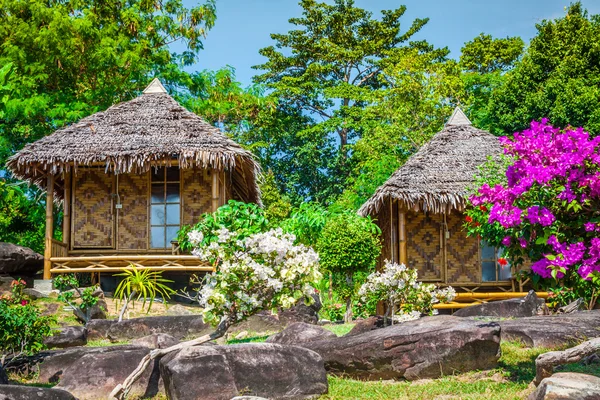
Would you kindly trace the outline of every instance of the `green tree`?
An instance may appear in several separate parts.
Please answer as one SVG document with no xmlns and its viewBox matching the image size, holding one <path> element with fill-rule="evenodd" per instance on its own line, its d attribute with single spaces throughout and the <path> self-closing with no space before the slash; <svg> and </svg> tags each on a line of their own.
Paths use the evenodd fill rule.
<svg viewBox="0 0 600 400">
<path fill-rule="evenodd" d="M 380 229 L 368 218 L 363 218 L 352 212 L 346 212 L 332 216 L 324 226 L 317 244 L 321 265 L 325 270 L 331 274 L 334 288 L 346 302 L 346 313 L 344 318 L 346 322 L 350 322 L 352 318 L 352 301 L 362 281 L 374 268 L 381 251 L 381 244 L 379 239 Z"/>
<path fill-rule="evenodd" d="M 261 184 L 260 182 L 261 197 L 265 211 L 265 217 L 269 221 L 269 225 L 275 227 L 279 226 L 281 222 L 289 216 L 292 210 L 292 206 L 287 197 L 281 194 L 276 182 L 273 172 L 270 169 L 263 177 Z"/>
<path fill-rule="evenodd" d="M 582 126 L 594 134 L 600 133 L 600 46 L 600 15 L 589 16 L 579 1 L 569 6 L 564 17 L 553 20 L 544 20 L 536 25 L 537 33 L 522 58 L 506 76 L 506 82 L 491 94 L 489 106 L 492 128 L 499 133 L 511 133 L 528 127 L 531 121 L 547 117 L 559 126 Z"/>
<path fill-rule="evenodd" d="M 305 128 L 298 132 L 297 137 L 305 140 L 295 150 L 302 156 L 297 159 L 308 164 L 297 165 L 301 174 L 311 175 L 310 171 L 321 171 L 318 182 L 327 181 L 317 187 L 309 184 L 297 191 L 309 199 L 327 202 L 342 192 L 351 167 L 350 145 L 363 135 L 364 130 L 362 114 L 364 107 L 369 101 L 373 89 L 382 87 L 384 83 L 380 78 L 383 68 L 382 61 L 396 53 L 415 48 L 427 52 L 431 49 L 425 42 L 412 42 L 410 38 L 426 24 L 427 19 L 416 19 L 405 32 L 401 32 L 401 19 L 407 8 L 403 6 L 393 10 L 383 10 L 381 19 L 373 18 L 372 13 L 354 6 L 354 0 L 335 0 L 333 4 L 320 3 L 314 0 L 302 0 L 300 4 L 304 10 L 302 16 L 288 20 L 297 28 L 285 34 L 272 34 L 275 45 L 261 49 L 260 53 L 267 58 L 266 63 L 253 67 L 264 72 L 254 78 L 256 83 L 264 83 L 282 103 L 297 109 L 310 118 Z M 311 154 L 310 160 L 303 154 Z"/>
</svg>

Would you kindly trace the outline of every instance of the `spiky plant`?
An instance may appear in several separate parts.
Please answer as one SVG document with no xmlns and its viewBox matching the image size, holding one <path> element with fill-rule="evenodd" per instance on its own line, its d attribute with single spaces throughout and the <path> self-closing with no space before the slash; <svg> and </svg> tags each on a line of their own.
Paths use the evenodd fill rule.
<svg viewBox="0 0 600 400">
<path fill-rule="evenodd" d="M 147 311 L 148 313 L 156 297 L 160 295 L 163 299 L 168 300 L 175 291 L 166 285 L 166 283 L 171 283 L 174 281 L 163 278 L 161 271 L 139 270 L 132 265 L 130 269 L 116 275 L 125 277 L 119 284 L 115 291 L 115 296 L 118 300 L 118 303 L 125 301 L 123 306 L 119 315 L 119 322 L 122 321 L 123 316 L 130 302 L 134 302 L 142 299 L 142 311 L 144 308 L 148 299 L 149 299 Z"/>
</svg>

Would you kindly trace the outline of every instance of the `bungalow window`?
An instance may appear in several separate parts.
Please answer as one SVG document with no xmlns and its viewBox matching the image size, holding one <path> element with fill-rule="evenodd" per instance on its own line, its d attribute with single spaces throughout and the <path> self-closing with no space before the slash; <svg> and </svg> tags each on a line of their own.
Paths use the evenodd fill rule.
<svg viewBox="0 0 600 400">
<path fill-rule="evenodd" d="M 485 282 L 493 282 L 510 280 L 512 276 L 511 273 L 511 267 L 509 263 L 501 265 L 498 260 L 503 257 L 504 249 L 491 246 L 486 242 L 482 240 L 481 245 L 481 259 L 482 281 Z"/>
<path fill-rule="evenodd" d="M 180 228 L 180 179 L 179 168 L 175 167 L 152 168 L 151 187 L 151 212 L 150 223 L 151 227 L 150 236 L 150 242 L 151 248 L 166 248 L 170 247 L 170 242 L 175 239 Z"/>
</svg>

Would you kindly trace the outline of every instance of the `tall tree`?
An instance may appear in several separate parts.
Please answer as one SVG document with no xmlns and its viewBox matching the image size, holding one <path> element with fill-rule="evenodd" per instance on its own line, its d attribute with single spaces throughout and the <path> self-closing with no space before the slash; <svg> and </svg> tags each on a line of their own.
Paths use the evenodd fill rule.
<svg viewBox="0 0 600 400">
<path fill-rule="evenodd" d="M 161 75 L 173 81 L 182 75 L 179 65 L 193 62 L 197 50 L 202 49 L 202 38 L 215 21 L 215 0 L 206 0 L 205 4 L 190 8 L 184 7 L 181 1 L 108 0 L 101 2 L 90 0 L 33 0 L 29 1 L 11 0 L 0 0 L 0 65 L 13 63 L 14 70 L 8 82 L 12 90 L 12 97 L 7 103 L 0 127 L 0 163 L 4 164 L 6 157 L 25 143 L 39 138 L 63 125 L 123 100 L 130 99 L 153 75 Z M 180 40 L 186 45 L 182 54 L 171 54 L 168 45 Z"/>
<path fill-rule="evenodd" d="M 569 6 L 564 17 L 551 20 L 544 20 L 536 25 L 537 31 L 522 59 L 516 63 L 515 68 L 506 75 L 506 82 L 491 94 L 489 105 L 492 127 L 497 133 L 510 133 L 527 128 L 532 120 L 547 117 L 557 126 L 583 126 L 593 134 L 600 135 L 600 46 L 600 15 L 589 16 L 580 3 L 576 2 Z"/>
<path fill-rule="evenodd" d="M 299 153 L 313 154 L 308 165 L 299 165 L 299 173 L 309 175 L 311 170 L 317 169 L 327 181 L 324 193 L 311 186 L 304 188 L 308 198 L 327 201 L 342 191 L 351 167 L 349 146 L 361 137 L 364 130 L 362 114 L 364 107 L 370 101 L 371 91 L 386 84 L 380 79 L 383 67 L 382 60 L 406 49 L 431 50 L 425 42 L 410 42 L 411 37 L 427 23 L 428 19 L 415 19 L 407 30 L 401 32 L 401 19 L 407 8 L 403 6 L 393 10 L 382 10 L 380 19 L 373 18 L 372 13 L 354 6 L 354 0 L 335 0 L 333 4 L 321 3 L 314 0 L 301 0 L 302 16 L 288 20 L 298 28 L 283 34 L 272 34 L 275 45 L 259 50 L 267 59 L 267 63 L 253 67 L 264 72 L 255 77 L 255 82 L 266 84 L 282 105 L 298 109 L 311 119 L 308 125 L 297 137 L 305 140 Z"/>
</svg>

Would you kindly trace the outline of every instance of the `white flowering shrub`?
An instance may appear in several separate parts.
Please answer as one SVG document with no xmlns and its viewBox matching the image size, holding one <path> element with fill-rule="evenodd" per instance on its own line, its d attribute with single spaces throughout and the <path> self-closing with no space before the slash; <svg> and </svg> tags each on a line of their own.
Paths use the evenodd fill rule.
<svg viewBox="0 0 600 400">
<path fill-rule="evenodd" d="M 281 229 L 277 229 L 255 234 L 239 239 L 237 234 L 221 227 L 216 233 L 217 239 L 202 247 L 204 238 L 201 232 L 192 230 L 188 234 L 188 239 L 194 247 L 192 253 L 201 259 L 215 265 L 216 271 L 206 276 L 198 293 L 197 300 L 202 307 L 204 321 L 215 326 L 226 320 L 230 324 L 240 321 L 261 310 L 292 307 L 302 296 L 308 302 L 312 301 L 313 285 L 321 278 L 318 254 L 311 248 L 304 245 L 294 245 L 295 236 L 283 233 Z"/>
<path fill-rule="evenodd" d="M 403 264 L 392 263 L 386 260 L 383 270 L 375 272 L 369 275 L 366 282 L 360 287 L 359 296 L 365 301 L 382 301 L 386 303 L 388 312 L 394 312 L 394 321 L 400 322 L 419 318 L 423 315 L 433 315 L 435 311 L 432 306 L 437 303 L 446 303 L 453 300 L 455 296 L 455 290 L 451 287 L 440 289 L 434 285 L 418 282 L 417 270 L 408 268 Z"/>
</svg>

